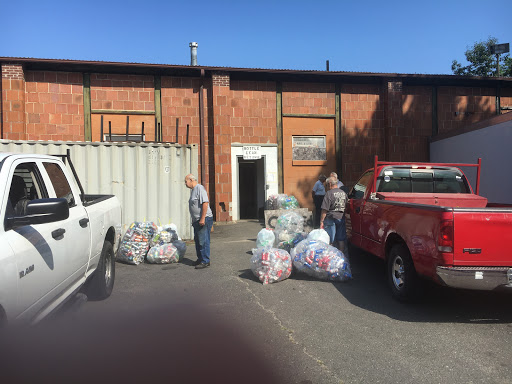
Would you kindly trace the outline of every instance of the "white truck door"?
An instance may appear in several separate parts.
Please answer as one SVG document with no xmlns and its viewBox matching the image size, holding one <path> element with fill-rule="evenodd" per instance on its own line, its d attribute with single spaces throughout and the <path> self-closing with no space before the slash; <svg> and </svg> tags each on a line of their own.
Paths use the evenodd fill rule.
<svg viewBox="0 0 512 384">
<path fill-rule="evenodd" d="M 51 236 L 62 227 L 63 221 L 52 223 L 22 226 L 15 229 L 9 229 L 4 226 L 4 236 L 10 247 L 15 253 L 18 272 L 17 281 L 18 289 L 16 314 L 21 318 L 30 318 L 56 298 L 55 290 L 63 280 L 62 263 L 66 248 L 64 238 L 55 238 Z M 45 184 L 36 162 L 28 162 L 24 159 L 13 162 L 8 177 L 8 197 L 6 203 L 5 216 L 24 216 L 24 207 L 29 200 L 49 197 Z M 71 246 L 73 241 L 68 237 Z"/>
<path fill-rule="evenodd" d="M 71 183 L 68 180 L 73 180 L 67 169 L 62 167 L 59 161 L 43 160 L 42 164 L 49 180 L 49 193 L 50 197 L 61 198 L 66 198 L 69 206 L 69 218 L 59 226 L 65 230 L 64 237 L 68 239 L 64 242 L 66 246 L 62 259 L 62 281 L 67 281 L 65 288 L 69 286 L 74 286 L 79 280 L 84 278 L 91 251 L 91 228 L 89 218 L 80 198 L 80 193 L 75 182 Z"/>
<path fill-rule="evenodd" d="M 14 191 L 7 204 L 14 211 L 14 215 L 20 216 L 24 215 L 23 208 L 29 200 L 51 197 L 66 197 L 70 208 L 68 219 L 52 223 L 25 226 L 6 231 L 6 238 L 16 255 L 19 270 L 18 291 L 18 299 L 19 317 L 29 319 L 47 308 L 53 307 L 66 298 L 85 281 L 85 271 L 90 255 L 90 228 L 86 212 L 79 199 L 76 185 L 72 188 L 58 160 L 36 160 L 30 163 L 26 159 L 13 162 L 9 177 L 10 186 Z"/>
</svg>

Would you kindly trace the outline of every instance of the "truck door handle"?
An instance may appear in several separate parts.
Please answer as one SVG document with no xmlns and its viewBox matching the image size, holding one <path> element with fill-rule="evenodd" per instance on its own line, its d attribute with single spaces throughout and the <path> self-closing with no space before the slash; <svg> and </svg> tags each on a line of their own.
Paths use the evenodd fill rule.
<svg viewBox="0 0 512 384">
<path fill-rule="evenodd" d="M 358 213 L 361 211 L 361 207 L 358 206 L 355 210 L 357 214 Z"/>
<path fill-rule="evenodd" d="M 80 220 L 79 219 L 79 224 L 82 228 L 86 228 L 88 224 L 89 220 L 88 218 L 84 218 Z"/>
<path fill-rule="evenodd" d="M 63 236 L 65 232 L 65 229 L 61 228 L 58 229 L 51 232 L 53 238 L 59 240 L 59 238 Z"/>
</svg>

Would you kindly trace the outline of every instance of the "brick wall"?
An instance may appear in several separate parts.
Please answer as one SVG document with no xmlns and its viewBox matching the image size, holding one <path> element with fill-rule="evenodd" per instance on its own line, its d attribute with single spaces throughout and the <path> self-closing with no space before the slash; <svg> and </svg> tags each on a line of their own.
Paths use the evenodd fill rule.
<svg viewBox="0 0 512 384">
<path fill-rule="evenodd" d="M 439 133 L 443 133 L 492 117 L 496 115 L 496 104 L 495 100 L 496 94 L 496 90 L 491 88 L 455 87 L 438 87 L 438 125 Z"/>
<path fill-rule="evenodd" d="M 312 84 L 290 83 L 283 83 L 282 92 L 283 90 L 283 99 L 282 104 L 283 114 L 335 114 L 335 88 L 334 84 Z"/>
<path fill-rule="evenodd" d="M 372 85 L 343 85 L 341 89 L 341 109 L 342 139 L 342 161 L 343 169 L 337 174 L 346 185 L 353 185 L 362 172 L 373 164 L 373 157 L 376 153 L 381 158 L 384 154 L 384 131 L 385 125 L 384 110 L 385 106 L 383 100 L 381 86 Z"/>
<path fill-rule="evenodd" d="M 403 128 L 396 140 L 398 143 L 394 148 L 400 152 L 400 156 L 394 155 L 399 158 L 403 161 L 429 161 L 429 138 L 432 134 L 432 87 L 422 87 L 418 86 L 414 87 L 403 86 L 402 97 L 402 104 Z"/>
<path fill-rule="evenodd" d="M 161 82 L 162 116 L 162 129 L 164 141 L 176 142 L 176 118 L 179 118 L 178 143 L 182 144 L 186 144 L 186 127 L 189 123 L 189 144 L 200 144 L 199 98 L 200 79 L 194 78 L 170 77 L 162 77 Z M 207 90 L 203 92 L 205 98 L 204 103 L 204 110 L 207 115 L 207 108 L 206 98 Z M 207 125 L 207 116 L 203 119 Z"/>
<path fill-rule="evenodd" d="M 23 66 L 16 64 L 2 64 L 2 71 L 1 85 L 2 95 L 1 93 L 2 100 L 1 104 L 2 112 L 2 117 L 3 139 L 24 140 L 27 139 L 25 123 L 25 84 Z"/>
<path fill-rule="evenodd" d="M 231 215 L 229 209 L 229 203 L 232 199 L 231 156 L 231 143 L 232 129 L 230 125 L 230 110 L 224 105 L 224 100 L 230 99 L 230 89 L 229 84 L 224 73 L 213 73 L 212 78 L 213 116 L 211 133 L 214 138 L 214 153 L 211 154 L 210 158 L 213 163 L 210 169 L 210 183 L 215 184 L 214 193 L 210 187 L 210 199 L 214 204 L 210 206 L 215 212 L 215 219 L 218 221 L 227 221 L 231 220 Z"/>
<path fill-rule="evenodd" d="M 83 82 L 82 73 L 38 71 L 26 71 L 26 131 L 28 140 L 80 141 L 84 141 L 83 96 Z"/>
<path fill-rule="evenodd" d="M 143 111 L 155 111 L 154 100 L 154 80 L 153 76 L 114 74 L 91 74 L 90 78 L 91 96 L 91 109 L 110 110 Z"/>
<path fill-rule="evenodd" d="M 262 82 L 232 81 L 229 95 L 225 97 L 220 97 L 216 100 L 221 104 L 221 114 L 229 117 L 228 124 L 231 129 L 232 134 L 230 142 L 253 143 L 277 143 L 276 120 L 276 86 L 274 82 Z"/>
</svg>

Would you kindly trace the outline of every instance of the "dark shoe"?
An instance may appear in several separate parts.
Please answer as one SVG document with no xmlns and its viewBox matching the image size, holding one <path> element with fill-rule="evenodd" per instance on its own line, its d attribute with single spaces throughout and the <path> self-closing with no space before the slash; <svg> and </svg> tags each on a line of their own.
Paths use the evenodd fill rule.
<svg viewBox="0 0 512 384">
<path fill-rule="evenodd" d="M 192 264 L 195 266 L 199 265 L 201 262 L 202 261 L 198 259 Z"/>
<path fill-rule="evenodd" d="M 203 262 L 199 263 L 199 264 L 195 266 L 195 269 L 202 269 L 206 268 L 210 266 L 210 263 L 204 263 Z"/>
</svg>

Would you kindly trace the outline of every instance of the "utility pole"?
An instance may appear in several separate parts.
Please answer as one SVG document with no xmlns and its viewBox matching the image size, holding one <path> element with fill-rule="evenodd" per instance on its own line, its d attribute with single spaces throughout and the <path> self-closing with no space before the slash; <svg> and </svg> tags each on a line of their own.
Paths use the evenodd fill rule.
<svg viewBox="0 0 512 384">
<path fill-rule="evenodd" d="M 506 43 L 502 44 L 490 45 L 490 50 L 491 54 L 495 54 L 496 55 L 497 63 L 497 77 L 500 77 L 500 68 L 499 64 L 500 58 L 500 54 L 507 53 L 509 52 L 509 43 Z"/>
</svg>

